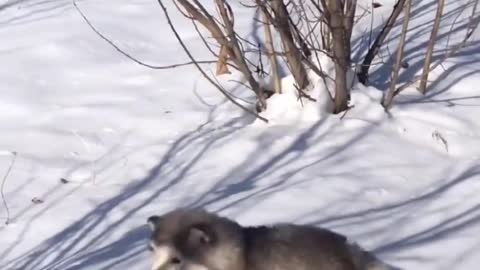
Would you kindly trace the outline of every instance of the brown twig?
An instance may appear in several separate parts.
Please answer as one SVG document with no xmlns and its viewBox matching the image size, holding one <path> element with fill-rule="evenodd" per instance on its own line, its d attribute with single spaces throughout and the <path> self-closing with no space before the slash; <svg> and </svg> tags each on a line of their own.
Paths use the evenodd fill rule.
<svg viewBox="0 0 480 270">
<path fill-rule="evenodd" d="M 334 100 L 335 106 L 334 113 L 340 113 L 348 108 L 348 97 L 347 74 L 349 64 L 348 62 L 349 52 L 345 51 L 350 47 L 345 45 L 350 41 L 346 39 L 348 30 L 346 29 L 344 24 L 345 16 L 343 9 L 344 8 L 341 2 L 337 0 L 328 0 L 328 4 L 323 1 L 329 28 L 333 38 L 333 51 L 335 66 L 335 95 Z"/>
<path fill-rule="evenodd" d="M 276 56 L 274 53 L 274 47 L 272 38 L 272 34 L 270 26 L 270 22 L 268 20 L 267 16 L 264 11 L 265 10 L 260 9 L 261 14 L 262 14 L 264 33 L 266 45 L 266 52 L 270 62 L 272 71 L 273 88 L 275 92 L 281 94 L 282 92 L 282 87 L 280 78 L 279 73 L 279 68 Z"/>
<path fill-rule="evenodd" d="M 298 86 L 302 89 L 306 88 L 309 84 L 308 77 L 305 68 L 302 63 L 302 54 L 299 49 L 295 46 L 294 39 L 294 35 L 292 35 L 291 27 L 289 21 L 289 14 L 284 2 L 280 0 L 272 0 L 270 4 L 271 6 L 271 12 L 268 8 L 265 3 L 259 0 L 256 0 L 257 5 L 262 9 L 268 20 L 275 28 L 280 35 L 284 52 L 285 50 L 287 65 L 293 76 Z"/>
<path fill-rule="evenodd" d="M 427 54 L 425 58 L 422 75 L 420 81 L 419 87 L 419 91 L 424 94 L 426 93 L 427 82 L 429 73 L 429 68 L 431 63 L 434 47 L 442 16 L 443 8 L 444 8 L 445 0 L 439 0 L 437 4 L 437 9 L 434 23 L 430 37 L 427 49 Z"/>
<path fill-rule="evenodd" d="M 239 107 L 245 111 L 253 115 L 264 122 L 268 123 L 267 119 L 252 111 L 247 108 L 239 103 L 229 95 L 227 91 L 208 76 L 205 72 L 195 60 L 193 56 L 188 49 L 179 35 L 174 26 L 171 20 L 167 9 L 163 3 L 162 0 L 158 0 L 159 5 L 160 5 L 167 20 L 167 22 L 178 41 L 188 56 L 194 64 L 204 77 L 222 93 L 226 98 Z"/>
<path fill-rule="evenodd" d="M 427 71 L 430 72 L 439 66 L 441 66 L 444 61 L 466 46 L 469 40 L 475 31 L 478 27 L 480 22 L 480 16 L 472 16 L 467 26 L 467 32 L 463 40 L 451 48 L 437 63 L 431 66 Z M 414 79 L 397 88 L 394 95 L 398 95 L 402 91 L 406 89 L 420 80 L 422 76 L 416 76 Z M 475 4 L 474 9 L 477 8 Z"/>
<path fill-rule="evenodd" d="M 396 84 L 398 80 L 399 71 L 401 67 L 401 63 L 403 58 L 405 42 L 408 30 L 408 26 L 410 18 L 411 0 L 406 0 L 404 11 L 404 20 L 400 39 L 396 55 L 396 61 L 393 68 L 392 72 L 392 76 L 389 89 L 385 98 L 383 102 L 383 105 L 386 110 L 389 110 L 392 105 L 394 96 L 395 96 L 395 92 Z"/>
</svg>

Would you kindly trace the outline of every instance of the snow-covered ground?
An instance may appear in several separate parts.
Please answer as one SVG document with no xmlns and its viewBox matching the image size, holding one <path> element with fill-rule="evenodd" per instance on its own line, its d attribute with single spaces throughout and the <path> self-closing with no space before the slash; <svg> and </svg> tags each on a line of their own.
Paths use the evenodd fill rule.
<svg viewBox="0 0 480 270">
<path fill-rule="evenodd" d="M 119 53 L 92 31 L 68 0 L 1 0 L 0 5 L 0 181 L 11 165 L 11 172 L 1 183 L 8 210 L 2 202 L 0 209 L 0 270 L 148 269 L 150 263 L 146 246 L 146 217 L 180 206 L 200 206 L 235 219 L 244 224 L 291 222 L 324 226 L 347 235 L 388 262 L 404 269 L 443 270 L 475 270 L 480 260 L 480 116 L 480 52 L 477 32 L 473 44 L 446 61 L 433 75 L 432 91 L 424 97 L 411 88 L 398 98 L 390 114 L 385 113 L 379 103 L 381 91 L 388 87 L 388 66 L 372 70 L 372 87 L 356 86 L 352 93 L 354 107 L 345 115 L 324 115 L 310 104 L 301 112 L 291 103 L 289 112 L 281 111 L 282 98 L 273 99 L 269 125 L 257 121 L 227 101 L 191 66 L 170 70 L 154 70 L 138 65 Z M 125 51 L 151 65 L 168 65 L 188 60 L 169 28 L 157 2 L 152 0 L 82 0 L 77 4 L 96 27 Z M 409 67 L 400 78 L 403 83 L 421 70 L 436 1 L 415 1 L 406 52 Z M 469 9 L 462 9 L 467 0 L 447 1 L 438 49 L 462 39 Z M 179 15 L 169 1 L 165 0 L 182 36 L 198 58 L 208 58 L 190 22 Z M 252 23 L 253 12 L 240 10 L 235 22 L 244 34 L 253 39 L 259 30 Z M 366 16 L 354 34 L 356 53 L 366 52 L 360 38 L 370 26 L 370 17 Z M 379 0 L 384 6 L 375 10 L 374 27 L 386 19 L 394 0 Z M 382 53 L 395 50 L 401 23 L 400 19 Z M 250 93 L 242 88 L 235 88 L 235 95 L 248 98 Z M 366 7 L 372 1 L 358 1 Z M 4 226 L 8 214 L 11 222 Z"/>
</svg>

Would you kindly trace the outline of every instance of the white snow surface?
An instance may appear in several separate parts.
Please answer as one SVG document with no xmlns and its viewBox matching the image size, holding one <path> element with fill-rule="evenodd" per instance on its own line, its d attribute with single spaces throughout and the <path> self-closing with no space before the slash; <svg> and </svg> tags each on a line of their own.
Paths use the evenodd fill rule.
<svg viewBox="0 0 480 270">
<path fill-rule="evenodd" d="M 192 66 L 166 70 L 153 70 L 137 64 L 120 54 L 90 29 L 69 0 L 1 0 L 0 5 L 0 174 L 5 202 L 0 205 L 0 269 L 11 270 L 149 269 L 146 217 L 180 207 L 202 207 L 249 225 L 289 222 L 322 226 L 344 234 L 389 263 L 403 269 L 440 270 L 444 269 L 467 270 L 477 269 L 480 256 L 480 109 L 480 52 L 477 32 L 472 44 L 450 58 L 432 74 L 432 90 L 424 97 L 411 87 L 398 98 L 388 115 L 379 104 L 383 90 L 388 88 L 388 64 L 372 68 L 371 87 L 356 85 L 352 91 L 352 108 L 345 114 L 334 115 L 326 113 L 330 105 L 318 80 L 311 92 L 319 103 L 292 101 L 291 77 L 284 77 L 285 95 L 272 97 L 268 104 L 272 109 L 263 114 L 271 121 L 266 125 L 230 103 Z M 132 56 L 152 65 L 164 65 L 189 61 L 168 26 L 156 0 L 83 0 L 78 5 L 99 31 Z M 435 0 L 415 2 L 406 52 L 409 67 L 399 79 L 403 83 L 420 72 L 435 10 Z M 470 6 L 463 10 L 466 0 L 447 1 L 435 61 L 441 58 L 441 49 L 462 39 Z M 380 23 L 386 20 L 395 0 L 378 0 L 384 5 L 376 9 L 373 23 L 368 15 L 361 20 L 354 33 L 355 60 L 365 53 L 365 31 L 373 24 L 374 33 L 378 33 Z M 198 59 L 212 60 L 189 21 L 178 14 L 170 1 L 164 1 L 182 37 Z M 252 22 L 253 12 L 234 3 L 237 10 L 236 24 L 244 35 L 253 40 L 263 34 Z M 386 56 L 395 50 L 402 21 L 401 17 L 382 52 Z M 250 90 L 228 81 L 234 96 L 253 101 Z M 213 75 L 215 66 L 202 66 Z M 358 1 L 367 9 L 371 0 Z"/>
</svg>

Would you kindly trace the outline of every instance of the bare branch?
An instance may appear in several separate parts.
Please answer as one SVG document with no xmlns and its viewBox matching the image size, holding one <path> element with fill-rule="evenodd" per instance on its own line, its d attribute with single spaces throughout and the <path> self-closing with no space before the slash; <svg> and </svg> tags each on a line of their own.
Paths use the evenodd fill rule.
<svg viewBox="0 0 480 270">
<path fill-rule="evenodd" d="M 368 75 L 369 69 L 373 60 L 378 53 L 385 40 L 388 35 L 401 12 L 405 4 L 405 0 L 398 0 L 393 9 L 393 10 L 384 26 L 367 53 L 362 64 L 361 63 L 360 71 L 358 74 L 358 79 L 362 84 L 366 84 L 368 80 Z"/>
<path fill-rule="evenodd" d="M 266 103 L 264 94 L 264 90 L 258 83 L 253 76 L 248 66 L 243 53 L 240 47 L 233 25 L 233 18 L 230 18 L 227 13 L 227 9 L 232 10 L 228 4 L 225 0 L 215 0 L 218 7 L 220 11 L 220 14 L 225 25 L 225 29 L 229 38 L 229 45 L 235 57 L 234 61 L 235 61 L 237 65 L 246 78 L 252 88 L 252 90 L 256 93 L 260 103 L 261 109 L 266 109 Z M 231 12 L 229 16 L 234 16 Z"/>
<path fill-rule="evenodd" d="M 344 18 L 345 36 L 345 43 L 346 47 L 345 50 L 347 54 L 347 62 L 349 66 L 351 62 L 351 39 L 354 23 L 356 8 L 357 4 L 357 0 L 346 0 L 346 10 Z"/>
<path fill-rule="evenodd" d="M 253 115 L 264 122 L 268 123 L 268 120 L 247 108 L 239 103 L 229 95 L 227 91 L 223 87 L 218 84 L 203 71 L 199 64 L 196 63 L 194 58 L 186 46 L 173 25 L 169 15 L 167 9 L 161 0 L 157 0 L 162 9 L 169 25 L 172 31 L 185 52 L 192 61 L 197 68 L 208 81 L 213 85 L 229 100 L 234 104 L 241 108 L 245 111 Z"/>
<path fill-rule="evenodd" d="M 84 14 L 78 6 L 75 0 L 73 2 L 74 6 L 83 19 L 92 30 L 101 38 L 109 44 L 121 54 L 136 63 L 151 69 L 169 69 L 195 64 L 195 63 L 200 64 L 211 64 L 216 62 L 216 60 L 199 60 L 194 63 L 193 61 L 162 66 L 158 66 L 147 64 L 137 59 L 121 49 L 113 42 L 108 38 L 104 36 L 101 32 L 96 29 L 90 21 Z"/>
<path fill-rule="evenodd" d="M 295 45 L 289 22 L 289 15 L 285 5 L 282 0 L 272 0 L 271 3 L 272 15 L 265 4 L 261 0 L 256 0 L 257 5 L 260 7 L 270 22 L 280 34 L 282 43 L 286 56 L 288 66 L 299 88 L 303 89 L 307 87 L 309 83 L 305 68 L 302 63 L 302 54 Z"/>
<path fill-rule="evenodd" d="M 264 31 L 266 46 L 266 52 L 270 62 L 272 71 L 273 88 L 276 93 L 281 93 L 282 91 L 282 87 L 280 78 L 278 70 L 279 69 L 277 59 L 275 54 L 274 53 L 274 49 L 271 30 L 270 28 L 270 24 L 268 20 L 267 16 L 261 8 L 260 11 L 262 13 L 262 17 L 264 25 Z"/>
<path fill-rule="evenodd" d="M 334 99 L 335 103 L 335 108 L 334 113 L 339 113 L 347 109 L 348 109 L 348 95 L 347 76 L 349 51 L 347 54 L 346 49 L 350 47 L 346 45 L 349 41 L 347 38 L 347 30 L 345 29 L 344 20 L 345 15 L 343 9 L 343 7 L 339 1 L 335 0 L 329 0 L 328 5 L 324 7 L 326 11 L 326 15 L 332 35 L 334 44 L 333 45 L 333 50 L 335 66 L 335 95 Z"/>
<path fill-rule="evenodd" d="M 423 73 L 421 77 L 419 88 L 419 91 L 424 94 L 426 93 L 426 89 L 429 72 L 429 69 L 432 58 L 434 47 L 442 16 L 443 8 L 444 8 L 445 0 L 439 0 L 437 4 L 437 8 L 436 15 L 434 23 L 430 37 L 427 49 L 427 54 L 424 63 L 423 69 Z"/>
<path fill-rule="evenodd" d="M 467 45 L 469 40 L 478 27 L 480 22 L 480 15 L 475 15 L 475 11 L 477 7 L 478 0 L 475 0 L 474 10 L 472 16 L 469 21 L 467 25 L 467 32 L 463 40 L 457 44 L 452 47 L 437 63 L 431 66 L 427 71 L 430 72 L 439 66 L 441 66 L 444 61 L 456 53 Z M 422 76 L 416 76 L 414 79 L 408 82 L 401 86 L 396 90 L 394 95 L 398 94 L 402 91 L 406 89 L 420 80 Z"/>
<path fill-rule="evenodd" d="M 401 68 L 401 64 L 403 57 L 405 42 L 408 29 L 408 26 L 410 18 L 411 0 L 406 0 L 404 11 L 404 20 L 402 28 L 402 31 L 396 55 L 396 61 L 392 71 L 392 76 L 390 84 L 390 88 L 385 99 L 384 98 L 383 105 L 387 111 L 392 106 L 393 100 L 395 93 L 396 84 L 398 80 L 398 76 L 400 68 Z"/>
</svg>

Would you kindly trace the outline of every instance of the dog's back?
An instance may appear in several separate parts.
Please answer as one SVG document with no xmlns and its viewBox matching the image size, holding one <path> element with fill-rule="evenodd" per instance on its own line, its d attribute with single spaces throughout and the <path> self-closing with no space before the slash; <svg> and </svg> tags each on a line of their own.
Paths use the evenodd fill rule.
<svg viewBox="0 0 480 270">
<path fill-rule="evenodd" d="M 270 227 L 265 226 L 244 228 L 246 256 L 248 267 L 247 269 L 254 270 L 263 270 L 267 269 L 284 270 L 294 269 L 299 270 L 392 270 L 397 269 L 386 264 L 379 260 L 371 253 L 365 250 L 355 243 L 351 242 L 344 236 L 326 229 L 311 226 L 287 224 L 283 224 Z"/>
<path fill-rule="evenodd" d="M 281 224 L 273 226 L 244 227 L 229 219 L 220 217 L 214 214 L 198 210 L 181 210 L 159 217 L 152 217 L 153 229 L 154 251 L 170 250 L 167 255 L 157 252 L 156 258 L 160 258 L 152 269 L 157 270 L 299 270 L 394 270 L 377 260 L 374 256 L 357 245 L 349 242 L 347 238 L 341 235 L 323 228 L 290 224 Z M 168 263 L 170 255 L 175 257 L 176 264 Z M 173 239 L 172 241 L 158 240 L 160 239 Z"/>
<path fill-rule="evenodd" d="M 263 270 L 267 269 L 284 270 L 294 269 L 299 270 L 356 270 L 356 269 L 347 244 L 346 238 L 330 231 L 313 227 L 287 224 L 270 227 L 253 227 L 244 229 L 246 242 L 247 260 L 250 269 L 255 270 Z"/>
</svg>

